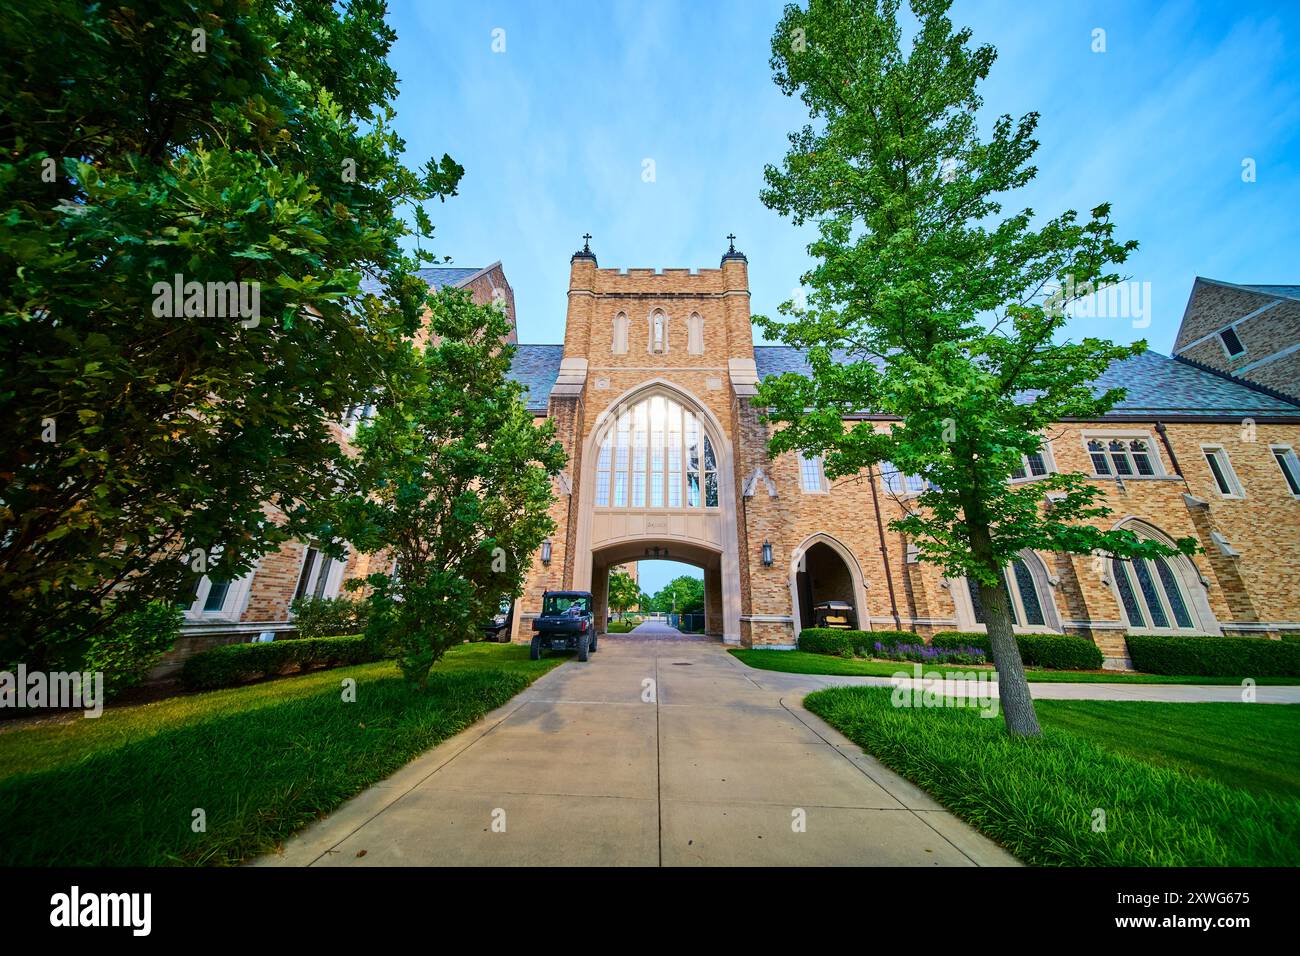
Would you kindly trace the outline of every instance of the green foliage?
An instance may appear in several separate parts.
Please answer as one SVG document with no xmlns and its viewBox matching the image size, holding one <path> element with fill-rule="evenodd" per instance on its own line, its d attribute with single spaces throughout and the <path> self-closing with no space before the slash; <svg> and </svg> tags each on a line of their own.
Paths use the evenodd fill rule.
<svg viewBox="0 0 1300 956">
<path fill-rule="evenodd" d="M 179 633 L 183 615 L 176 605 L 166 602 L 152 602 L 114 617 L 107 630 L 93 630 L 78 638 L 73 638 L 59 652 L 58 669 L 104 673 L 106 695 L 111 697 L 130 687 L 138 685 L 158 663 L 164 654 L 172 648 Z"/>
<path fill-rule="evenodd" d="M 883 461 L 930 484 L 917 498 L 899 500 L 905 515 L 889 525 L 917 546 L 920 559 L 978 582 L 1003 686 L 1008 726 L 1016 733 L 1035 733 L 1033 710 L 1011 635 L 1011 616 L 1000 588 L 1000 570 L 1023 549 L 1149 557 L 1171 553 L 1165 545 L 1101 526 L 1108 513 L 1100 486 L 1077 474 L 1052 474 L 1032 482 L 1009 483 L 1023 456 L 1038 452 L 1049 428 L 1063 419 L 1099 420 L 1122 396 L 1122 390 L 1096 391 L 1091 385 L 1112 363 L 1143 351 L 1145 343 L 1122 346 L 1098 339 L 1069 340 L 1064 333 L 1071 303 L 1088 290 L 1112 284 L 1137 242 L 1115 240 L 1109 205 L 1100 203 L 1082 220 L 1073 209 L 1044 221 L 1028 208 L 1003 216 L 1002 198 L 1032 181 L 1038 114 L 996 117 L 987 138 L 980 137 L 978 84 L 987 78 L 997 54 L 991 46 L 970 47 L 970 30 L 955 30 L 947 17 L 950 0 L 911 0 L 918 25 L 905 51 L 898 1 L 810 0 L 806 9 L 790 4 L 773 36 L 771 66 L 781 91 L 801 98 L 815 122 L 792 134 L 783 166 L 765 168 L 764 204 L 800 224 L 815 224 L 807 308 L 784 302 L 785 322 L 755 317 L 768 337 L 804 350 L 812 373 L 768 377 L 754 401 L 777 427 L 769 444 L 773 454 L 798 450 L 823 455 L 829 477 L 868 475 Z M 893 429 L 865 419 L 845 428 L 845 417 L 864 410 L 900 421 Z M 1177 545 L 1189 554 L 1196 546 L 1190 537 Z"/>
<path fill-rule="evenodd" d="M 259 556 L 302 530 L 300 502 L 317 500 L 334 487 L 340 454 L 330 423 L 378 384 L 394 342 L 415 330 L 427 288 L 412 272 L 428 253 L 403 253 L 405 239 L 429 224 L 420 203 L 454 194 L 463 170 L 446 156 L 416 172 L 401 165 L 405 145 L 392 129 L 396 75 L 384 59 L 394 38 L 379 0 L 348 2 L 251 0 L 195 5 L 185 0 L 124 0 L 106 5 L 64 0 L 31 0 L 5 8 L 0 78 L 0 326 L 0 640 L 10 645 L 0 656 L 38 660 L 47 635 L 70 629 L 95 631 L 150 600 L 176 598 L 204 570 L 228 580 L 250 569 Z M 244 284 L 249 307 L 256 288 L 259 313 L 175 315 L 154 285 L 183 282 Z M 382 297 L 358 292 L 362 275 L 381 281 Z M 415 211 L 414 231 L 397 213 Z"/>
<path fill-rule="evenodd" d="M 704 611 L 704 584 L 702 578 L 686 575 L 681 575 L 671 580 L 649 600 L 649 610 L 668 613 L 700 613 Z"/>
<path fill-rule="evenodd" d="M 334 667 L 371 662 L 380 659 L 382 654 L 373 642 L 363 635 L 279 640 L 266 643 L 249 643 L 225 645 L 197 653 L 186 660 L 181 670 L 181 681 L 188 690 L 207 690 L 233 686 L 244 682 L 322 667 Z"/>
<path fill-rule="evenodd" d="M 627 572 L 615 571 L 609 575 L 608 600 L 609 607 L 619 613 L 620 617 L 631 607 L 637 604 L 641 594 L 638 584 Z"/>
<path fill-rule="evenodd" d="M 1045 634 L 1016 634 L 1015 638 L 1024 665 L 1049 669 L 1096 670 L 1103 666 L 1103 654 L 1091 640 L 1073 635 Z M 991 657 L 990 641 L 987 634 L 976 632 L 941 632 L 934 635 L 931 642 L 932 646 L 944 648 L 975 647 Z"/>
<path fill-rule="evenodd" d="M 1133 664 L 1138 671 L 1155 674 L 1221 676 L 1241 678 L 1279 676 L 1300 677 L 1300 644 L 1263 638 L 1237 638 L 1217 636 L 1177 637 L 1163 637 L 1128 635 L 1126 639 Z"/>
<path fill-rule="evenodd" d="M 805 705 L 889 767 L 931 793 L 944 806 L 1026 862 L 1036 865 L 1153 867 L 1157 866 L 1194 866 L 1291 865 L 1300 835 L 1300 800 L 1269 797 L 1122 754 L 1085 736 L 1053 728 L 1050 707 L 1044 710 L 1045 729 L 1041 739 L 1021 740 L 1001 733 L 997 721 L 982 719 L 976 710 L 958 707 L 913 709 L 892 706 L 890 689 L 834 688 L 807 695 Z M 1219 723 L 1230 725 L 1238 714 L 1246 721 L 1261 705 L 1180 704 L 1177 708 L 1230 707 L 1219 714 Z M 1128 702 L 1108 702 L 1111 722 L 1144 725 L 1148 715 L 1133 712 Z M 1093 829 L 1093 807 L 1106 809 L 1106 830 Z"/>
<path fill-rule="evenodd" d="M 305 597 L 295 600 L 290 606 L 297 635 L 301 638 L 331 637 L 358 633 L 365 630 L 368 619 L 368 606 L 366 602 L 342 595 L 332 598 Z"/>
<path fill-rule="evenodd" d="M 398 561 L 399 583 L 382 574 L 372 575 L 368 635 L 380 646 L 394 648 L 406 677 L 419 685 L 449 646 L 479 637 L 479 627 L 495 613 L 503 594 L 519 597 L 530 558 L 555 525 L 548 511 L 553 499 L 552 480 L 566 461 L 550 420 L 538 426 L 522 401 L 523 386 L 508 377 L 514 348 L 504 342 L 510 328 L 506 313 L 490 305 L 476 305 L 466 291 L 448 288 L 430 298 L 430 345 L 395 348 L 373 422 L 357 431 L 358 457 L 349 462 L 346 492 L 320 510 L 336 533 L 363 552 L 388 552 Z"/>
<path fill-rule="evenodd" d="M 804 628 L 799 632 L 798 649 L 806 652 L 842 656 L 870 657 L 874 655 L 874 645 L 878 642 L 890 648 L 896 647 L 900 644 L 923 644 L 923 639 L 913 632 L 893 631 L 870 631 L 818 628 Z"/>
</svg>

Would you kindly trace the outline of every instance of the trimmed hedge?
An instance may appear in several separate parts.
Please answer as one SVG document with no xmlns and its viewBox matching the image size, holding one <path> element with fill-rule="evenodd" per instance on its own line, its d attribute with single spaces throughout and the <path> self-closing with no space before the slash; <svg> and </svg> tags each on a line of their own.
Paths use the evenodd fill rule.
<svg viewBox="0 0 1300 956">
<path fill-rule="evenodd" d="M 806 652 L 839 656 L 872 656 L 876 642 L 891 648 L 903 644 L 914 644 L 923 643 L 923 639 L 915 633 L 898 631 L 869 631 L 820 628 L 805 628 L 799 632 L 798 648 Z"/>
<path fill-rule="evenodd" d="M 1052 634 L 1021 634 L 1016 636 L 1023 663 L 1030 667 L 1066 670 L 1100 670 L 1103 663 L 1103 654 L 1092 641 L 1080 636 Z M 975 632 L 939 632 L 931 640 L 932 646 L 953 649 L 961 647 L 972 647 L 983 651 L 988 661 L 993 662 L 991 647 L 987 634 Z"/>
<path fill-rule="evenodd" d="M 185 661 L 179 678 L 187 689 L 206 690 L 232 686 L 252 680 L 280 675 L 295 670 L 301 671 L 321 667 L 334 667 L 366 663 L 378 660 L 384 655 L 364 635 L 285 640 L 262 643 L 231 644 L 214 648 L 194 655 Z"/>
<path fill-rule="evenodd" d="M 1300 676 L 1300 644 L 1288 641 L 1275 641 L 1267 638 L 1206 636 L 1180 637 L 1163 637 L 1130 635 L 1126 638 L 1134 668 L 1141 672 L 1165 675 L 1191 675 L 1233 677 L 1279 677 Z"/>
</svg>

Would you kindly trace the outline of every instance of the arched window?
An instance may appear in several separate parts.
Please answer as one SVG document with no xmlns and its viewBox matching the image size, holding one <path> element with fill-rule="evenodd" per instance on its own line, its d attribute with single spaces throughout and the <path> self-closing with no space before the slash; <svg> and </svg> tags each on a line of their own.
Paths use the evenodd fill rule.
<svg viewBox="0 0 1300 956">
<path fill-rule="evenodd" d="M 613 327 L 613 333 L 612 350 L 614 354 L 626 354 L 628 350 L 628 316 L 620 311 L 615 317 Z"/>
<path fill-rule="evenodd" d="M 1002 586 L 1013 616 L 1014 625 L 1025 627 L 1039 627 L 1048 626 L 1044 611 L 1044 602 L 1038 591 L 1038 584 L 1024 560 L 1017 558 L 1010 563 L 1002 573 Z M 975 623 L 985 624 L 985 614 L 976 580 L 966 578 Z"/>
<path fill-rule="evenodd" d="M 1129 630 L 1146 633 L 1193 632 L 1203 634 L 1221 634 L 1222 630 L 1209 604 L 1205 583 L 1191 560 L 1184 555 L 1168 557 L 1120 559 L 1112 557 L 1109 563 L 1109 576 Z M 1175 541 L 1161 530 L 1138 519 L 1128 518 L 1116 525 L 1145 538 L 1173 547 Z"/>
<path fill-rule="evenodd" d="M 1111 570 L 1129 626 L 1140 630 L 1164 630 L 1193 629 L 1195 625 L 1186 600 L 1176 576 L 1164 558 L 1122 560 L 1112 557 Z"/>
<path fill-rule="evenodd" d="M 714 444 L 700 420 L 695 414 L 667 396 L 653 395 L 620 410 L 614 423 L 607 430 L 597 452 L 595 503 L 598 507 L 669 508 L 718 507 L 718 470 Z"/>
<path fill-rule="evenodd" d="M 692 313 L 688 320 L 688 353 L 694 355 L 702 355 L 704 351 L 703 330 L 703 318 L 697 313 Z"/>
<path fill-rule="evenodd" d="M 668 318 L 661 310 L 655 310 L 650 317 L 649 351 L 656 353 L 666 352 L 668 348 Z"/>
</svg>

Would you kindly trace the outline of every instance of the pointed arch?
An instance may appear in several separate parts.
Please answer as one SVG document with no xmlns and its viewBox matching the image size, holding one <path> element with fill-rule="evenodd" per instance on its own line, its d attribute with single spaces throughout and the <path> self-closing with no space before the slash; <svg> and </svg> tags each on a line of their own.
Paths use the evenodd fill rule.
<svg viewBox="0 0 1300 956">
<path fill-rule="evenodd" d="M 798 575 L 803 570 L 808 552 L 818 544 L 827 546 L 841 559 L 849 574 L 852 584 L 852 599 L 856 620 L 856 629 L 871 630 L 870 617 L 866 600 L 866 583 L 859 564 L 851 549 L 833 536 L 823 532 L 818 532 L 810 535 L 791 551 L 788 572 L 794 634 L 796 641 L 803 626 L 804 608 L 802 608 Z"/>
<path fill-rule="evenodd" d="M 614 318 L 613 325 L 612 348 L 613 354 L 626 354 L 629 349 L 628 341 L 629 321 L 626 312 L 620 311 Z"/>
<path fill-rule="evenodd" d="M 688 318 L 687 326 L 688 334 L 688 342 L 687 349 L 689 355 L 704 355 L 704 320 L 698 312 L 692 312 Z"/>
<path fill-rule="evenodd" d="M 606 539 L 595 540 L 597 478 L 600 446 L 610 429 L 617 426 L 621 412 L 659 395 L 670 399 L 694 415 L 714 447 L 718 500 L 717 507 L 696 509 L 628 508 L 616 518 L 623 528 L 639 524 L 640 530 L 624 538 L 649 543 L 704 545 L 712 541 L 720 558 L 723 634 L 724 642 L 738 644 L 740 639 L 740 565 L 734 449 L 720 420 L 704 402 L 682 387 L 663 378 L 655 378 L 635 385 L 613 400 L 595 418 L 588 436 L 582 441 L 576 528 L 573 540 L 572 588 L 589 589 L 593 571 L 594 544 L 604 548 Z M 612 517 L 611 509 L 601 509 L 601 523 Z"/>
<path fill-rule="evenodd" d="M 1170 558 L 1140 559 L 1110 558 L 1106 566 L 1106 580 L 1119 607 L 1121 618 L 1131 634 L 1222 634 L 1222 629 L 1208 602 L 1208 584 L 1195 564 L 1188 556 L 1180 554 Z M 1127 516 L 1116 523 L 1114 528 L 1128 530 L 1141 537 L 1175 547 L 1174 538 L 1155 525 L 1134 516 Z"/>
<path fill-rule="evenodd" d="M 1050 573 L 1044 560 L 1033 549 L 1024 549 L 1003 570 L 1004 584 L 1014 618 L 1013 630 L 1019 633 L 1063 632 L 1062 621 L 1055 600 L 1056 579 Z M 979 605 L 978 591 L 968 577 L 960 577 L 949 580 L 949 589 L 953 599 L 959 629 L 963 631 L 983 632 L 987 629 L 982 620 L 983 612 Z"/>
</svg>

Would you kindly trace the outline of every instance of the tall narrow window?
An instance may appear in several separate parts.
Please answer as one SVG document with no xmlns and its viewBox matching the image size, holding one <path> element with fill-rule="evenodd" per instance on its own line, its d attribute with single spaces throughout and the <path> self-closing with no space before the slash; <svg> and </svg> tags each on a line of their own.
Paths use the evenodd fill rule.
<svg viewBox="0 0 1300 956">
<path fill-rule="evenodd" d="M 694 355 L 702 355 L 704 351 L 703 328 L 703 318 L 697 313 L 693 313 L 688 320 L 688 353 Z"/>
<path fill-rule="evenodd" d="M 332 580 L 336 566 L 342 566 L 346 562 L 337 560 L 326 554 L 317 545 L 308 545 L 297 585 L 294 594 L 295 600 L 310 596 L 316 598 L 333 597 L 336 588 Z"/>
<path fill-rule="evenodd" d="M 1300 498 L 1300 462 L 1297 458 L 1295 451 L 1289 447 L 1281 446 L 1274 446 L 1272 450 L 1276 462 L 1281 470 L 1287 485 L 1292 495 Z"/>
<path fill-rule="evenodd" d="M 1238 498 L 1245 496 L 1243 490 L 1232 467 L 1225 449 L 1221 447 L 1203 447 L 1203 452 L 1218 491 L 1223 497 Z"/>
<path fill-rule="evenodd" d="M 800 464 L 801 487 L 804 492 L 817 493 L 825 490 L 823 482 L 823 464 L 821 456 L 806 456 L 801 452 L 799 456 Z"/>
<path fill-rule="evenodd" d="M 620 312 L 615 316 L 613 328 L 613 337 L 612 350 L 614 354 L 626 354 L 628 350 L 628 332 L 629 320 L 625 313 Z"/>
</svg>

